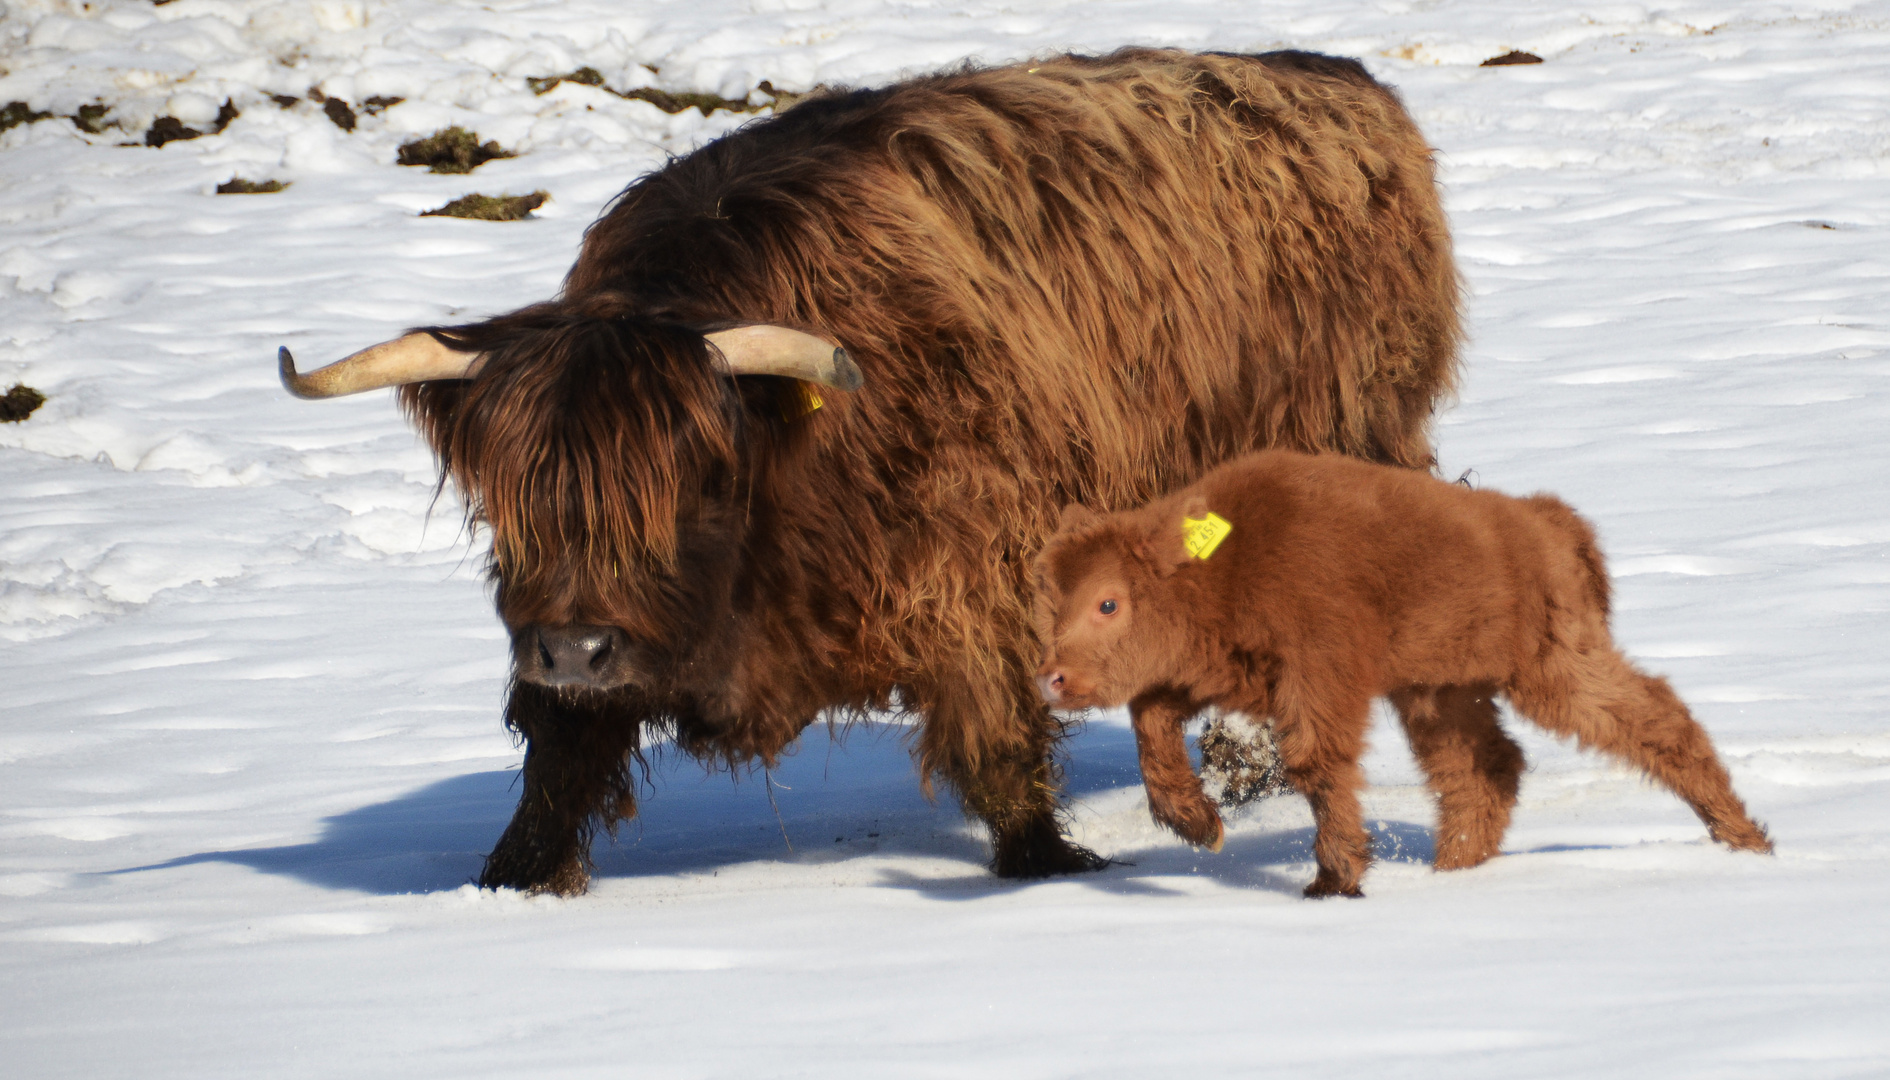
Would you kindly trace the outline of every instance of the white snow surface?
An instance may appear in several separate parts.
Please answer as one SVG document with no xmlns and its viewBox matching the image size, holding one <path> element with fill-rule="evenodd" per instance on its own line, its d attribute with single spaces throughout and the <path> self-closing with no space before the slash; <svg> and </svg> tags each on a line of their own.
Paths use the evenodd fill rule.
<svg viewBox="0 0 1890 1080">
<path fill-rule="evenodd" d="M 0 435 L 0 1068 L 18 1077 L 843 1076 L 1845 1077 L 1890 1075 L 1890 684 L 1884 662 L 1890 571 L 1890 4 L 1842 0 L 1700 4 L 1432 0 L 971 0 L 645 0 L 0 0 L 0 99 L 63 115 L 100 102 L 117 125 L 92 136 L 55 117 L 0 134 L 0 390 L 21 380 L 49 401 Z M 1769 859 L 1718 849 L 1677 799 L 1623 770 L 1513 723 L 1532 763 L 1503 856 L 1474 871 L 1431 872 L 1430 805 L 1395 725 L 1377 725 L 1367 806 L 1380 857 L 1361 901 L 1305 901 L 1311 819 L 1297 796 L 1269 800 L 1232 822 L 1223 854 L 1197 853 L 1149 823 L 1123 715 L 1095 715 L 1066 747 L 1074 835 L 1122 864 L 1086 877 L 1017 885 L 987 875 L 983 837 L 952 806 L 923 800 L 896 723 L 810 736 L 768 784 L 668 759 L 580 900 L 482 892 L 467 884 L 513 809 L 519 752 L 498 723 L 508 654 L 456 507 L 387 394 L 305 404 L 276 384 L 276 346 L 316 363 L 424 323 L 494 314 L 554 293 L 584 227 L 628 180 L 748 119 L 676 114 L 570 82 L 535 96 L 524 80 L 594 66 L 617 90 L 648 85 L 742 97 L 757 85 L 876 84 L 943 65 L 1131 43 L 1242 50 L 1295 46 L 1357 56 L 1400 91 L 1435 146 L 1472 302 L 1465 384 L 1437 427 L 1445 473 L 1506 491 L 1557 491 L 1597 522 L 1617 575 L 1619 638 L 1692 704 L 1779 850 Z M 451 123 L 520 152 L 461 177 L 396 166 L 396 146 Z M 416 216 L 461 194 L 550 192 L 535 220 L 493 223 Z M 241 113 L 222 133 L 149 149 L 141 135 L 157 115 L 206 127 L 226 99 Z M 345 134 L 307 98 L 311 86 L 342 99 L 406 98 Z M 234 176 L 293 182 L 279 195 L 212 195 Z M 1477 67 L 1513 47 L 1544 56 L 1537 66 Z"/>
</svg>

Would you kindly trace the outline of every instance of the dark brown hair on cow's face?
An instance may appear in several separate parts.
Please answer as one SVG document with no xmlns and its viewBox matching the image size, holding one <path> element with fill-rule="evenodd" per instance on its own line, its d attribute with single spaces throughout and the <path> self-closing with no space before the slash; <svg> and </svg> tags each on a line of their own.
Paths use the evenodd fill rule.
<svg viewBox="0 0 1890 1080">
<path fill-rule="evenodd" d="M 744 391 L 718 370 L 698 330 L 617 313 L 604 303 L 581 310 L 553 302 L 476 324 L 437 330 L 456 347 L 485 355 L 476 379 L 403 387 L 402 400 L 467 503 L 472 520 L 492 531 L 491 565 L 500 615 L 514 634 L 522 674 L 532 675 L 539 639 L 525 636 L 536 627 L 596 627 L 621 634 L 613 682 L 647 682 L 674 663 L 683 644 L 702 645 L 702 630 L 726 604 L 745 525 L 739 497 L 744 444 L 756 434 L 744 408 Z"/>
</svg>

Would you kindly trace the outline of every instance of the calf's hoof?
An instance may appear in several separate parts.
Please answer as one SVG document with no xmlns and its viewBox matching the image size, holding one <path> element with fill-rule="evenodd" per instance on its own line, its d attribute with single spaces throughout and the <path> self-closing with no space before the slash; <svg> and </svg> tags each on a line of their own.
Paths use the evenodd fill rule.
<svg viewBox="0 0 1890 1080">
<path fill-rule="evenodd" d="M 1362 898 L 1364 894 L 1357 882 L 1349 883 L 1341 882 L 1335 877 L 1329 877 L 1322 872 L 1303 891 L 1302 896 L 1309 899 L 1320 899 L 1334 897 Z"/>
<path fill-rule="evenodd" d="M 1708 829 L 1713 839 L 1725 844 L 1734 850 L 1747 851 L 1765 854 L 1773 854 L 1773 845 L 1763 826 L 1747 821 L 1725 826 L 1713 826 Z"/>
<path fill-rule="evenodd" d="M 1455 843 L 1439 839 L 1433 861 L 1434 870 L 1443 871 L 1466 869 L 1481 865 L 1500 852 L 1494 844 L 1479 844 L 1461 838 Z"/>
<path fill-rule="evenodd" d="M 1225 839 L 1224 826 L 1217 819 L 1211 841 L 1205 845 L 1212 853 L 1218 853 L 1223 849 Z"/>
</svg>

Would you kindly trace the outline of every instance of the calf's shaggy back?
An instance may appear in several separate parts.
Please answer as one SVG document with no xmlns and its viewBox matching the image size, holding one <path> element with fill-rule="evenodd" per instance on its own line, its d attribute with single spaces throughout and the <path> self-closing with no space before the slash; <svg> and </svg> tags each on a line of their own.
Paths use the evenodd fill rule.
<svg viewBox="0 0 1890 1080">
<path fill-rule="evenodd" d="M 1390 696 L 1440 805 L 1435 864 L 1441 869 L 1476 865 L 1496 853 L 1516 798 L 1522 755 L 1489 712 L 1457 707 L 1464 698 L 1485 701 L 1499 693 L 1531 721 L 1633 764 L 1688 802 L 1716 839 L 1741 850 L 1770 851 L 1767 835 L 1747 815 L 1705 733 L 1665 682 L 1635 669 L 1610 639 L 1608 578 L 1590 526 L 1553 496 L 1514 498 L 1346 458 L 1270 451 L 1232 460 L 1174 495 L 1105 518 L 1074 505 L 1039 560 L 1041 634 L 1048 648 L 1038 675 L 1044 696 L 1057 707 L 1130 705 L 1153 816 L 1193 842 L 1219 849 L 1223 824 L 1190 770 L 1181 730 L 1186 720 L 1208 704 L 1274 717 L 1287 775 L 1315 811 L 1318 872 L 1306 895 L 1356 894 L 1371 853 L 1356 795 L 1372 697 Z"/>
</svg>

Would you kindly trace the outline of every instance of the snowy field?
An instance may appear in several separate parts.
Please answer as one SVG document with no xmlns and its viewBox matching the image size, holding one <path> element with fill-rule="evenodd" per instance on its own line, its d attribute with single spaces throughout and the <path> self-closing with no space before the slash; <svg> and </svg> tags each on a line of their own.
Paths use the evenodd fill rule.
<svg viewBox="0 0 1890 1080">
<path fill-rule="evenodd" d="M 1839 1 L 1681 6 L 1376 0 L 1011 1 L 611 0 L 0 0 L 0 99 L 53 115 L 0 133 L 0 390 L 24 381 L 49 400 L 0 437 L 0 1073 L 19 1077 L 846 1076 L 1848 1077 L 1890 1075 L 1890 507 L 1890 4 Z M 1395 725 L 1376 728 L 1367 805 L 1380 856 L 1361 902 L 1308 902 L 1310 816 L 1297 796 L 1272 799 L 1232 821 L 1224 854 L 1197 854 L 1148 823 L 1125 716 L 1098 715 L 1066 746 L 1076 837 L 1125 863 L 1095 876 L 1018 886 L 987 875 L 983 840 L 952 806 L 922 800 L 897 726 L 811 736 L 768 786 L 670 760 L 583 899 L 481 893 L 467 884 L 512 811 L 519 753 L 498 724 L 507 651 L 450 496 L 434 506 L 432 464 L 385 393 L 315 404 L 291 400 L 275 381 L 275 347 L 321 362 L 421 323 L 473 318 L 551 295 L 599 207 L 634 176 L 749 119 L 676 113 L 572 81 L 536 95 L 526 80 L 593 68 L 618 92 L 650 86 L 747 100 L 758 85 L 875 84 L 970 57 L 989 62 L 1127 42 L 1248 51 L 1287 46 L 1354 55 L 1399 89 L 1436 147 L 1472 302 L 1466 385 L 1438 427 L 1444 471 L 1503 491 L 1556 490 L 1597 521 L 1617 574 L 1620 638 L 1691 702 L 1778 850 L 1772 859 L 1725 852 L 1676 799 L 1607 764 L 1517 726 L 1531 763 L 1504 856 L 1471 872 L 1433 874 L 1428 800 Z M 455 123 L 518 153 L 458 176 L 395 165 L 398 145 Z M 460 195 L 550 193 L 535 218 L 510 224 L 417 216 Z M 159 116 L 208 132 L 226 99 L 238 113 L 215 135 L 144 146 Z M 234 176 L 291 185 L 278 194 L 214 195 Z M 1478 67 L 1510 48 L 1540 54 L 1540 66 Z M 345 132 L 311 88 L 356 114 Z"/>
</svg>

